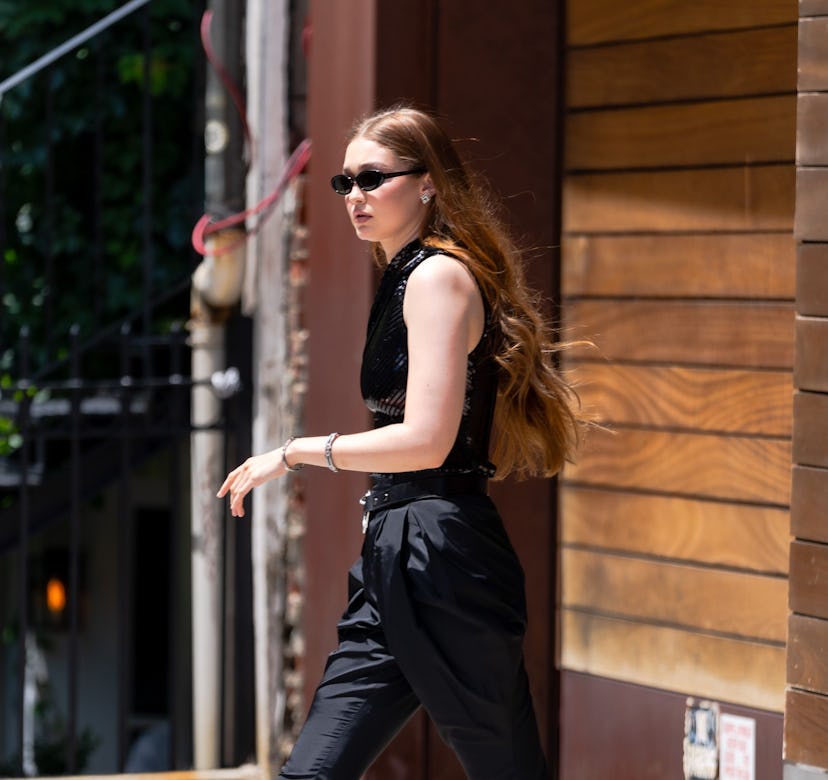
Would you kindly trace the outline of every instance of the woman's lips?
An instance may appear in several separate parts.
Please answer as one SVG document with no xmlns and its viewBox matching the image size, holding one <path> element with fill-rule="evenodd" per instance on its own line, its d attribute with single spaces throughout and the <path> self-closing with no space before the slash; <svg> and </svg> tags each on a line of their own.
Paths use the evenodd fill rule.
<svg viewBox="0 0 828 780">
<path fill-rule="evenodd" d="M 352 217 L 352 221 L 356 224 L 363 224 L 370 219 L 369 215 L 363 212 L 354 212 Z"/>
</svg>

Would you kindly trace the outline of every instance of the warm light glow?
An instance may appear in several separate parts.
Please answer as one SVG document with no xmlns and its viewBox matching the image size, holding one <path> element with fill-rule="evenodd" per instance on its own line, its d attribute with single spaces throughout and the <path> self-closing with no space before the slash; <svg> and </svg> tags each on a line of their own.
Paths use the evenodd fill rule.
<svg viewBox="0 0 828 780">
<path fill-rule="evenodd" d="M 64 583 L 59 578 L 53 577 L 47 582 L 46 589 L 46 600 L 48 609 L 51 613 L 56 614 L 63 612 L 66 606 L 66 591 Z"/>
</svg>

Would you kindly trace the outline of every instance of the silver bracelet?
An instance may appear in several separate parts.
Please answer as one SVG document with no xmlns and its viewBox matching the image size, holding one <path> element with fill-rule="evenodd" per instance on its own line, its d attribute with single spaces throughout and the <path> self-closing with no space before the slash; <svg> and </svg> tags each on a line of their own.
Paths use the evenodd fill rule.
<svg viewBox="0 0 828 780">
<path fill-rule="evenodd" d="M 334 464 L 332 456 L 332 447 L 334 442 L 338 437 L 340 433 L 333 432 L 328 437 L 325 444 L 325 457 L 328 469 L 334 472 L 338 472 L 340 470 Z"/>
<path fill-rule="evenodd" d="M 294 466 L 292 466 L 288 463 L 286 454 L 288 446 L 293 442 L 296 437 L 291 435 L 285 442 L 282 446 L 282 461 L 285 467 L 288 471 L 295 472 L 301 470 L 305 464 L 299 463 Z"/>
</svg>

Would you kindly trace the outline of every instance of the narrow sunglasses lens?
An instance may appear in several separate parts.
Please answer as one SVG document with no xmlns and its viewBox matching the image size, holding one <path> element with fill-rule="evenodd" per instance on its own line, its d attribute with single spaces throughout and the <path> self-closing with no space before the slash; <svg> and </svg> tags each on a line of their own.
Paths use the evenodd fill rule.
<svg viewBox="0 0 828 780">
<path fill-rule="evenodd" d="M 357 175 L 354 180 L 361 190 L 366 191 L 370 191 L 378 188 L 385 178 L 384 174 L 379 171 L 373 170 L 364 170 Z"/>
<path fill-rule="evenodd" d="M 353 181 L 350 177 L 340 174 L 331 178 L 331 185 L 335 192 L 341 195 L 347 195 L 351 190 L 353 185 Z"/>
</svg>

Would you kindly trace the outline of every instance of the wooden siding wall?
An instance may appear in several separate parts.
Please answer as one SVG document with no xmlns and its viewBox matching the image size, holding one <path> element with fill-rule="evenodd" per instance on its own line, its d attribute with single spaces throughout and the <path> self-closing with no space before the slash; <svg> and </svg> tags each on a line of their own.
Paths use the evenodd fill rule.
<svg viewBox="0 0 828 780">
<path fill-rule="evenodd" d="M 567 360 L 583 382 L 582 397 L 612 431 L 593 431 L 576 465 L 566 468 L 561 491 L 561 668 L 777 712 L 783 711 L 785 692 L 795 275 L 794 209 L 797 30 L 796 0 L 631 0 L 572 0 L 568 3 L 567 108 L 564 193 L 563 291 L 565 335 L 592 339 L 598 348 L 569 351 Z M 813 395 L 809 419 L 815 425 L 821 396 Z"/>
<path fill-rule="evenodd" d="M 825 522 L 828 488 L 828 0 L 801 0 L 799 28 L 799 80 L 797 142 L 797 196 L 795 230 L 797 240 L 796 345 L 793 450 L 793 494 L 791 513 L 790 596 L 789 640 L 785 726 L 785 760 L 828 769 L 828 657 L 824 651 L 828 640 L 828 529 Z"/>
</svg>

